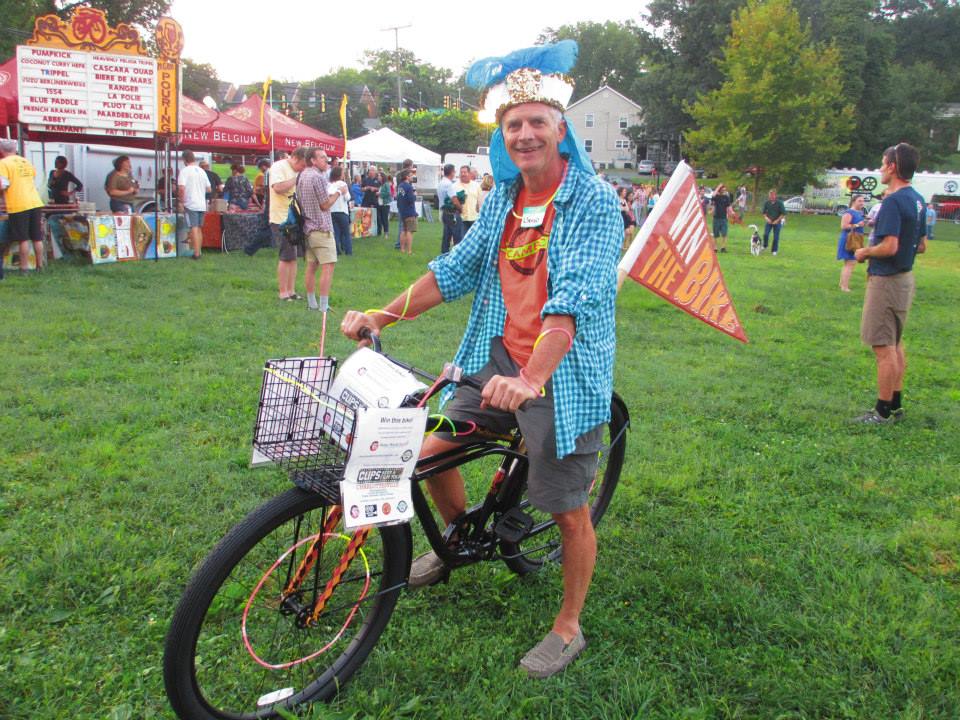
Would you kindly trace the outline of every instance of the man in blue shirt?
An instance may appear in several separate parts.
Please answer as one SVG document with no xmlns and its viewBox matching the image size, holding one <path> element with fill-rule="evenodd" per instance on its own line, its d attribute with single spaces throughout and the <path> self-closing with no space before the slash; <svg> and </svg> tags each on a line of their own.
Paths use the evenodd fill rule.
<svg viewBox="0 0 960 720">
<path fill-rule="evenodd" d="M 928 203 L 925 215 L 926 219 L 926 236 L 928 240 L 934 240 L 934 227 L 937 221 L 937 212 L 933 204 L 934 203 Z"/>
<path fill-rule="evenodd" d="M 915 284 L 912 270 L 916 254 L 926 251 L 925 201 L 910 184 L 919 160 L 917 150 L 909 144 L 901 143 L 884 151 L 881 169 L 881 180 L 887 187 L 870 245 L 855 251 L 856 261 L 861 262 L 869 260 L 867 285 L 861 323 L 861 340 L 874 350 L 877 367 L 878 398 L 874 409 L 855 419 L 861 423 L 882 424 L 903 419 L 902 394 L 906 361 L 902 335 L 915 292 Z"/>
<path fill-rule="evenodd" d="M 430 271 L 378 314 L 347 313 L 341 329 L 355 340 L 363 327 L 378 331 L 402 315 L 410 319 L 438 304 L 474 292 L 473 305 L 455 362 L 485 382 L 482 392 L 460 386 L 445 413 L 450 417 L 500 429 L 519 426 L 528 445 L 528 496 L 534 508 L 551 514 L 560 529 L 563 547 L 563 601 L 549 633 L 519 663 L 532 677 L 545 678 L 565 668 L 586 646 L 579 620 L 595 566 L 596 542 L 586 497 L 596 470 L 602 424 L 609 421 L 615 336 L 616 267 L 624 229 L 617 199 L 610 186 L 599 179 L 562 114 L 573 88 L 554 62 L 544 73 L 519 62 L 531 54 L 520 51 L 503 58 L 488 58 L 473 66 L 487 64 L 487 110 L 495 111 L 499 125 L 491 144 L 491 159 L 496 183 L 467 239 L 430 263 Z M 458 471 L 451 470 L 428 481 L 428 489 L 443 520 L 450 524 L 467 507 L 464 486 Z M 431 552 L 414 561 L 408 584 L 413 587 L 436 583 L 447 572 L 441 559 Z M 424 443 L 423 454 L 432 454 L 456 447 L 456 439 L 434 433 Z M 567 70 L 575 57 L 576 43 L 566 42 L 536 50 L 573 50 Z"/>
<path fill-rule="evenodd" d="M 412 247 L 413 235 L 417 229 L 417 218 L 415 190 L 410 181 L 413 171 L 405 168 L 398 176 L 397 207 L 401 225 L 400 238 L 400 249 L 402 253 L 412 254 Z"/>
</svg>

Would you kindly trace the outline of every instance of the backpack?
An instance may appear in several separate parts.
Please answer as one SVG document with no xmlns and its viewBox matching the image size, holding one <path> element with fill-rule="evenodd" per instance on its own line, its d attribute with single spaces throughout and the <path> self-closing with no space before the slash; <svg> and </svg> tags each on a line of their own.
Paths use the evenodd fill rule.
<svg viewBox="0 0 960 720">
<path fill-rule="evenodd" d="M 306 240 L 306 236 L 304 231 L 305 217 L 296 190 L 291 197 L 288 212 L 287 220 L 281 225 L 280 230 L 286 237 L 288 242 L 292 245 L 299 248 L 305 248 Z M 299 186 L 299 176 L 297 182 L 297 189 Z"/>
</svg>

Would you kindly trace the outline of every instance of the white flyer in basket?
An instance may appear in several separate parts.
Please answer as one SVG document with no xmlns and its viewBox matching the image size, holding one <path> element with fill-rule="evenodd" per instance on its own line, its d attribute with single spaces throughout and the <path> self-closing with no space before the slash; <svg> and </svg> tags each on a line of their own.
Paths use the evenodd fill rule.
<svg viewBox="0 0 960 720">
<path fill-rule="evenodd" d="M 333 398 L 353 409 L 358 407 L 377 408 L 397 408 L 407 395 L 425 387 L 413 374 L 397 365 L 384 356 L 368 348 L 361 348 L 348 357 L 342 364 L 328 392 Z"/>
<path fill-rule="evenodd" d="M 357 411 L 357 425 L 351 453 L 347 462 L 341 488 L 345 527 L 353 528 L 361 526 L 394 524 L 411 520 L 414 514 L 410 482 L 421 447 L 428 414 L 428 408 L 406 408 L 400 409 L 362 408 Z"/>
</svg>

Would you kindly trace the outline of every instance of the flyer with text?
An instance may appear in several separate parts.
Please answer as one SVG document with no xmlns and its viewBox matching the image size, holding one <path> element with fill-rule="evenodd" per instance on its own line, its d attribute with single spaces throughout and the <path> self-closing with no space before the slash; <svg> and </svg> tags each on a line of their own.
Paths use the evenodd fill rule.
<svg viewBox="0 0 960 720">
<path fill-rule="evenodd" d="M 414 515 L 410 482 L 421 448 L 428 412 L 427 408 L 386 409 L 382 408 L 359 408 L 352 452 L 346 465 L 344 478 L 341 484 L 344 524 L 348 528 L 372 525 L 384 525 L 410 521 Z"/>
</svg>

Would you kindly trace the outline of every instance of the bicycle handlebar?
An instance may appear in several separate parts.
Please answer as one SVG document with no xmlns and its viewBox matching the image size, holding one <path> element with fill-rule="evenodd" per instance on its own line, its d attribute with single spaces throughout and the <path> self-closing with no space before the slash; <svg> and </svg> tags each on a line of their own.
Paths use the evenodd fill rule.
<svg viewBox="0 0 960 720">
<path fill-rule="evenodd" d="M 375 333 L 369 328 L 363 326 L 358 333 L 359 337 L 370 341 L 373 349 L 376 353 L 381 353 L 382 347 L 379 335 Z"/>
</svg>

